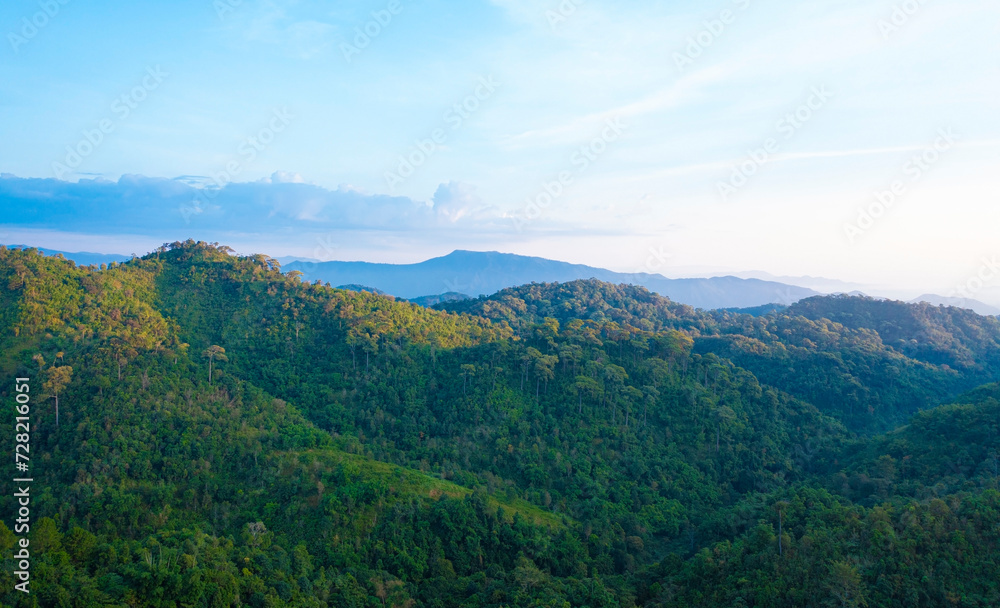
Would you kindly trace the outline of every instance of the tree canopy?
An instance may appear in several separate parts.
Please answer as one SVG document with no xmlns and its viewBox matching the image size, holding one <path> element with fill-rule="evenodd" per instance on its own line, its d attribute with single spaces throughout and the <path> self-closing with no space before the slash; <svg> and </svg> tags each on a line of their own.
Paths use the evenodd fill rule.
<svg viewBox="0 0 1000 608">
<path fill-rule="evenodd" d="M 590 281 L 526 286 L 476 300 L 443 303 L 433 310 L 378 294 L 303 283 L 265 255 L 239 256 L 221 245 L 190 241 L 167 244 L 151 255 L 103 268 L 83 267 L 30 250 L 0 249 L 0 391 L 10 398 L 14 377 L 30 377 L 35 390 L 63 405 L 62 424 L 41 400 L 32 412 L 32 475 L 41 482 L 32 504 L 33 594 L 13 594 L 12 567 L 1 572 L 0 604 L 14 606 L 664 606 L 1000 606 L 1000 494 L 998 490 L 998 322 L 956 309 L 894 304 L 863 298 L 821 298 L 758 315 L 691 309 L 637 288 Z M 10 556 L 16 534 L 0 523 L 0 547 Z M 0 497 L 5 514 L 15 512 L 14 497 Z M 0 413 L 13 429 L 15 412 Z M 0 439 L 12 451 L 12 433 Z"/>
</svg>

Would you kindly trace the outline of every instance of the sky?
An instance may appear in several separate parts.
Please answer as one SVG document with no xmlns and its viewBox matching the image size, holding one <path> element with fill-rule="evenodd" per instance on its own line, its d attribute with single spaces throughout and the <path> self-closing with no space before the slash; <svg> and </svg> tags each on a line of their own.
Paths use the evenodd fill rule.
<svg viewBox="0 0 1000 608">
<path fill-rule="evenodd" d="M 494 250 L 676 277 L 759 270 L 777 276 L 818 276 L 903 292 L 953 292 L 960 286 L 979 300 L 1000 302 L 1000 112 L 1000 3 L 965 0 L 834 0 L 824 2 L 543 0 L 380 0 L 338 3 L 303 0 L 184 0 L 151 3 L 66 0 L 7 0 L 0 7 L 0 206 L 0 241 L 68 250 L 142 254 L 164 242 L 191 238 L 222 242 L 241 252 L 408 264 L 459 249 Z"/>
</svg>

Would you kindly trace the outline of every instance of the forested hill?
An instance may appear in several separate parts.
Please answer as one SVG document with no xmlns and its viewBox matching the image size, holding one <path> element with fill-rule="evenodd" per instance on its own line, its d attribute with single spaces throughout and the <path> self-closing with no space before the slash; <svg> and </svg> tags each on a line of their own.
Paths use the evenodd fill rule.
<svg viewBox="0 0 1000 608">
<path fill-rule="evenodd" d="M 506 322 L 522 333 L 548 316 L 565 323 L 572 318 L 654 330 L 668 328 L 687 332 L 694 340 L 695 353 L 719 355 L 754 373 L 760 381 L 813 403 L 854 430 L 870 432 L 887 430 L 905 421 L 915 411 L 945 402 L 972 387 L 1000 379 L 1000 320 L 963 309 L 845 296 L 817 296 L 761 316 L 722 311 L 699 311 L 635 286 L 610 284 L 592 280 L 557 284 L 535 284 L 504 290 L 488 298 L 438 304 L 437 309 L 466 313 Z"/>
<path fill-rule="evenodd" d="M 642 290 L 588 281 L 505 290 L 493 298 L 443 305 L 460 313 L 431 310 L 385 296 L 306 283 L 265 256 L 236 257 L 225 247 L 187 241 L 111 267 L 78 267 L 62 258 L 0 248 L 0 390 L 9 403 L 16 376 L 31 383 L 32 595 L 11 592 L 14 498 L 2 494 L 0 604 L 14 606 L 494 606 L 996 606 L 999 601 L 996 385 L 958 394 L 997 377 L 989 347 L 996 328 L 973 317 L 946 317 L 964 328 L 951 342 L 934 333 L 935 344 L 965 347 L 954 367 L 884 340 L 880 328 L 785 311 L 763 316 L 698 312 Z M 14 408 L 3 408 L 3 424 L 13 430 Z M 5 433 L 0 443 L 11 454 L 14 433 Z M 947 328 L 944 316 L 922 327 Z M 897 423 L 900 429 L 858 440 Z"/>
<path fill-rule="evenodd" d="M 923 302 L 914 304 L 888 300 L 878 300 L 867 297 L 830 296 L 809 298 L 794 304 L 786 311 L 789 315 L 805 317 L 814 320 L 825 318 L 855 330 L 867 329 L 877 332 L 885 344 L 912 358 L 931 363 L 969 370 L 997 369 L 1000 364 L 1000 319 L 992 316 L 981 316 L 966 308 L 936 306 Z"/>
<path fill-rule="evenodd" d="M 706 322 L 714 324 L 710 316 L 689 306 L 676 303 L 641 286 L 609 283 L 591 279 L 559 283 L 536 283 L 502 290 L 492 296 L 466 300 L 438 303 L 434 308 L 447 311 L 469 314 L 507 323 L 523 332 L 547 318 L 553 318 L 563 324 L 576 320 L 632 326 L 646 330 L 658 330 L 662 328 L 704 330 Z"/>
</svg>

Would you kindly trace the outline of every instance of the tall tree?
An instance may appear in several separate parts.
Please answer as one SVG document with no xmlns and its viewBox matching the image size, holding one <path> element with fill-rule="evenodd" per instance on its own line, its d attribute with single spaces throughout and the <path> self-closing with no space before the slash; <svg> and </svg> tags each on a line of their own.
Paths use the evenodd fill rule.
<svg viewBox="0 0 1000 608">
<path fill-rule="evenodd" d="M 788 501 L 779 501 L 773 505 L 773 509 L 778 513 L 778 540 L 779 556 L 783 555 L 783 545 L 782 541 L 783 529 L 783 516 L 789 505 Z"/>
<path fill-rule="evenodd" d="M 52 394 L 55 400 L 56 427 L 59 427 L 59 395 L 71 381 L 73 369 L 71 366 L 50 367 L 47 375 L 47 379 L 43 386 L 45 390 Z"/>
<path fill-rule="evenodd" d="M 213 377 L 213 364 L 215 360 L 222 362 L 228 361 L 224 348 L 216 345 L 213 345 L 204 351 L 203 356 L 209 359 L 209 381 L 212 385 Z"/>
<path fill-rule="evenodd" d="M 472 364 L 463 364 L 460 369 L 463 379 L 463 395 L 465 395 L 467 386 L 468 378 L 475 375 L 476 367 Z"/>
</svg>

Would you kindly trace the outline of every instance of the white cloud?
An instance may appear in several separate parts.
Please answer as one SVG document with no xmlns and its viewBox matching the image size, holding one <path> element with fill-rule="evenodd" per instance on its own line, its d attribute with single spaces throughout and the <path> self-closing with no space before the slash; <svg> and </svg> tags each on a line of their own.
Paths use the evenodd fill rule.
<svg viewBox="0 0 1000 608">
<path fill-rule="evenodd" d="M 433 197 L 433 208 L 438 215 L 453 223 L 475 211 L 482 209 L 483 203 L 476 191 L 476 187 L 470 184 L 453 181 L 439 185 Z"/>
<path fill-rule="evenodd" d="M 282 171 L 276 171 L 269 177 L 262 181 L 266 183 L 272 183 L 276 184 L 281 183 L 294 183 L 299 184 L 306 183 L 303 177 L 299 173 Z"/>
</svg>

